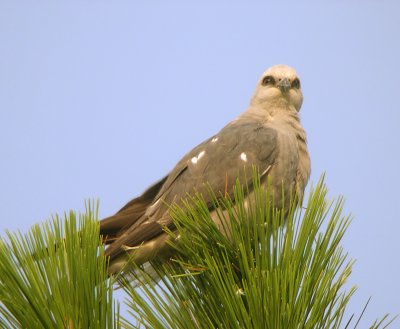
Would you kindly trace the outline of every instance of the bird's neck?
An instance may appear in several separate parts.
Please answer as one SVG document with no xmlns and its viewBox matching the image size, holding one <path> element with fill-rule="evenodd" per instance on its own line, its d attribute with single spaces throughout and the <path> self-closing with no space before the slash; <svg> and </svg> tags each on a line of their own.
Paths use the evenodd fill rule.
<svg viewBox="0 0 400 329">
<path fill-rule="evenodd" d="M 301 125 L 299 116 L 298 112 L 294 106 L 289 104 L 286 102 L 279 105 L 278 104 L 270 105 L 262 107 L 261 105 L 254 106 L 250 105 L 246 112 L 241 115 L 241 119 L 252 121 L 256 121 L 266 125 L 272 125 L 277 127 L 284 128 L 285 126 L 289 126 L 296 131 L 296 137 L 300 142 L 306 143 L 306 133 Z"/>
<path fill-rule="evenodd" d="M 295 106 L 285 101 L 277 102 L 265 104 L 256 104 L 258 105 L 251 104 L 247 110 L 247 111 L 243 113 L 243 116 L 250 119 L 254 119 L 261 122 L 266 123 L 273 121 L 290 122 L 299 122 L 300 120 L 298 115 L 298 111 L 296 110 Z"/>
</svg>

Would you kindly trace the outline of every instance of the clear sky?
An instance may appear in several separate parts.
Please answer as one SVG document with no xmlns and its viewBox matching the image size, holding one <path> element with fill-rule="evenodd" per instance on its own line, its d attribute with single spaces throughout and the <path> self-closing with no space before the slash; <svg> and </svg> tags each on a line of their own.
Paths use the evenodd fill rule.
<svg viewBox="0 0 400 329">
<path fill-rule="evenodd" d="M 295 67 L 302 79 L 304 101 L 300 116 L 307 132 L 312 163 L 312 182 L 316 182 L 324 171 L 331 198 L 341 194 L 346 197 L 346 213 L 354 213 L 354 220 L 344 240 L 344 248 L 356 261 L 350 284 L 359 286 L 349 311 L 358 313 L 370 295 L 373 299 L 365 319 L 365 324 L 387 312 L 400 313 L 400 175 L 399 171 L 400 111 L 398 103 L 400 68 L 400 1 L 285 2 L 273 3 L 250 1 L 204 1 L 199 5 L 168 1 L 148 1 L 144 4 L 132 1 L 4 1 L 0 3 L 0 230 L 27 230 L 30 226 L 70 209 L 83 211 L 86 198 L 100 198 L 100 216 L 110 215 L 156 180 L 168 172 L 181 156 L 198 143 L 212 135 L 246 108 L 258 78 L 271 65 L 282 63 Z"/>
</svg>

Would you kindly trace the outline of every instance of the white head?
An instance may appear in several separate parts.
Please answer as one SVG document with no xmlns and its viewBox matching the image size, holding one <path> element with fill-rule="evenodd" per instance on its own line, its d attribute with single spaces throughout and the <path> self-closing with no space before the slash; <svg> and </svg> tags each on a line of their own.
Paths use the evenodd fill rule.
<svg viewBox="0 0 400 329">
<path fill-rule="evenodd" d="M 299 111 L 303 101 L 303 96 L 302 94 L 300 80 L 295 70 L 289 66 L 283 65 L 275 65 L 265 71 L 258 83 L 254 94 L 251 100 L 251 105 L 260 106 L 267 108 L 271 107 L 293 106 L 297 112 Z"/>
</svg>

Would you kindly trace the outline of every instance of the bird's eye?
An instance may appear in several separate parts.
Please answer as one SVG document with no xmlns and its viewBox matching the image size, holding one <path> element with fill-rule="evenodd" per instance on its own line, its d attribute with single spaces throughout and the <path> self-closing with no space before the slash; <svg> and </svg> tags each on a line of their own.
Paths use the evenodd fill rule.
<svg viewBox="0 0 400 329">
<path fill-rule="evenodd" d="M 297 88 L 295 89 L 299 89 L 301 85 L 300 82 L 301 81 L 297 78 L 295 78 L 292 83 L 292 87 Z"/>
<path fill-rule="evenodd" d="M 275 84 L 275 79 L 271 76 L 267 76 L 265 77 L 264 77 L 262 81 L 262 85 L 265 86 L 269 84 Z"/>
</svg>

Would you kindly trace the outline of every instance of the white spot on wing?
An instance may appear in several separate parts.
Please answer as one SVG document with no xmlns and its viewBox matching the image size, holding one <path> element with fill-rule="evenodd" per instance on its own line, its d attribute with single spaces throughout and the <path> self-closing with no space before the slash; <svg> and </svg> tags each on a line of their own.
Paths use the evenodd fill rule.
<svg viewBox="0 0 400 329">
<path fill-rule="evenodd" d="M 146 211 L 146 214 L 151 214 L 153 211 L 158 205 L 161 200 L 162 199 L 158 199 L 155 203 L 150 206 Z"/>
<path fill-rule="evenodd" d="M 211 141 L 213 143 L 217 142 L 218 141 L 218 137 L 214 137 Z"/>
<path fill-rule="evenodd" d="M 191 161 L 194 165 L 195 164 L 205 155 L 205 151 L 204 150 L 202 151 L 196 156 L 191 159 Z"/>
<path fill-rule="evenodd" d="M 247 162 L 247 157 L 246 153 L 242 152 L 240 156 L 241 160 L 244 160 L 242 161 Z"/>
<path fill-rule="evenodd" d="M 123 245 L 122 248 L 124 251 L 136 250 L 140 248 L 141 246 L 142 245 L 137 246 L 133 246 L 133 247 L 125 245 Z"/>
</svg>

